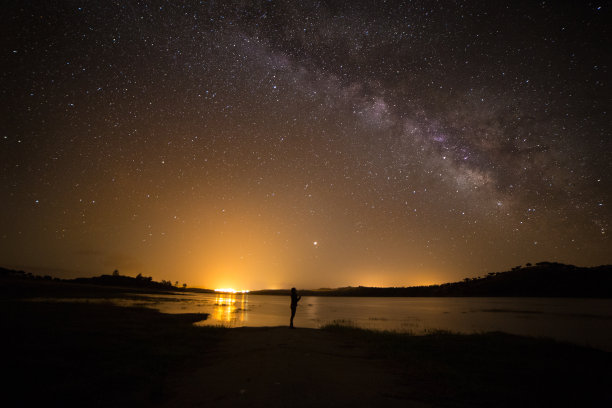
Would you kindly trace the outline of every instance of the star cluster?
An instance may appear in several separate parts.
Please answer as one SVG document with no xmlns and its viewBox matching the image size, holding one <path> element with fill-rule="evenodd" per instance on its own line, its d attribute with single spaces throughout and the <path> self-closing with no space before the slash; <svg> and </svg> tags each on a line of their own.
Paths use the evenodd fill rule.
<svg viewBox="0 0 612 408">
<path fill-rule="evenodd" d="M 313 287 L 351 285 L 413 285 L 455 280 L 542 259 L 588 265 L 610 263 L 610 165 L 609 10 L 606 3 L 427 1 L 306 1 L 210 2 L 124 1 L 106 2 L 72 1 L 51 5 L 46 2 L 17 3 L 7 7 L 3 45 L 2 210 L 0 262 L 6 266 L 49 271 L 58 276 L 92 275 L 117 270 L 206 287 Z"/>
</svg>

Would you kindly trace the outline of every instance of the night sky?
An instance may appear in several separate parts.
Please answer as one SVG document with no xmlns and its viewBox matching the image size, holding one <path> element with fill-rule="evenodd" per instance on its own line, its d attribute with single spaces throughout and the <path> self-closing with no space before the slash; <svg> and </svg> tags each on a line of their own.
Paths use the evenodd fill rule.
<svg viewBox="0 0 612 408">
<path fill-rule="evenodd" d="M 171 1 L 14 1 L 4 7 L 2 19 L 2 91 L 0 265 L 60 277 L 92 276 L 119 270 L 121 274 L 151 276 L 196 286 L 246 289 L 300 287 L 316 288 L 352 285 L 404 286 L 455 281 L 531 262 L 554 261 L 586 266 L 612 263 L 612 242 L 610 238 L 612 181 L 610 101 L 610 3 L 603 1 L 387 1 L 218 1 Z"/>
</svg>

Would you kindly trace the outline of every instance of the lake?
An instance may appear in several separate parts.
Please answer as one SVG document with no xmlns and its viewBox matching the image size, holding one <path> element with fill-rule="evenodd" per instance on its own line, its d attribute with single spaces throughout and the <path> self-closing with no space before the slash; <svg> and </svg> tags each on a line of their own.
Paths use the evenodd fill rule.
<svg viewBox="0 0 612 408">
<path fill-rule="evenodd" d="M 520 335 L 548 337 L 612 351 L 612 299 L 548 298 L 482 298 L 474 297 L 452 298 L 420 298 L 404 297 L 400 298 L 346 297 L 303 297 L 299 304 L 295 320 L 296 327 L 318 328 L 333 321 L 343 321 L 362 328 L 381 330 L 392 330 L 422 334 L 435 330 L 445 330 L 464 333 L 499 331 Z M 148 294 L 132 299 L 118 298 L 109 300 L 121 306 L 143 306 L 157 309 L 165 313 L 209 313 L 208 319 L 195 324 L 199 325 L 221 325 L 227 327 L 288 325 L 290 313 L 288 296 L 270 296 L 246 294 L 201 294 L 178 293 L 174 294 Z"/>
</svg>

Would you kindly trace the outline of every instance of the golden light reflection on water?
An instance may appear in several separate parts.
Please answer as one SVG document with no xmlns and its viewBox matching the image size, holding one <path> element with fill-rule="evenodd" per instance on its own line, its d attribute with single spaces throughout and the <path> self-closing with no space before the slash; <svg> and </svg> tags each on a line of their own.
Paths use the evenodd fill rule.
<svg viewBox="0 0 612 408">
<path fill-rule="evenodd" d="M 215 297 L 215 301 L 212 315 L 216 321 L 233 325 L 241 324 L 247 320 L 248 295 L 245 293 L 218 293 Z"/>
</svg>

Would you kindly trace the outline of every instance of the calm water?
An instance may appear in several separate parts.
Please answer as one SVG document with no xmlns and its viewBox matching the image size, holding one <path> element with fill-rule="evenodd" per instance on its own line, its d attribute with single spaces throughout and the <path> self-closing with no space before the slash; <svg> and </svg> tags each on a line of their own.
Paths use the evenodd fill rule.
<svg viewBox="0 0 612 408">
<path fill-rule="evenodd" d="M 419 334 L 438 329 L 467 333 L 487 331 L 500 331 L 521 335 L 550 337 L 612 351 L 612 299 L 503 298 L 409 298 L 303 297 L 299 304 L 295 320 L 296 327 L 316 328 L 337 320 L 349 321 L 359 327 L 375 329 L 386 329 L 411 332 Z M 242 294 L 180 294 L 173 295 L 147 295 L 138 300 L 128 299 L 111 299 L 116 304 L 129 306 L 136 305 L 154 308 L 166 313 L 210 313 L 209 318 L 197 325 L 222 325 L 227 327 L 288 325 L 290 316 L 289 297 Z"/>
</svg>

